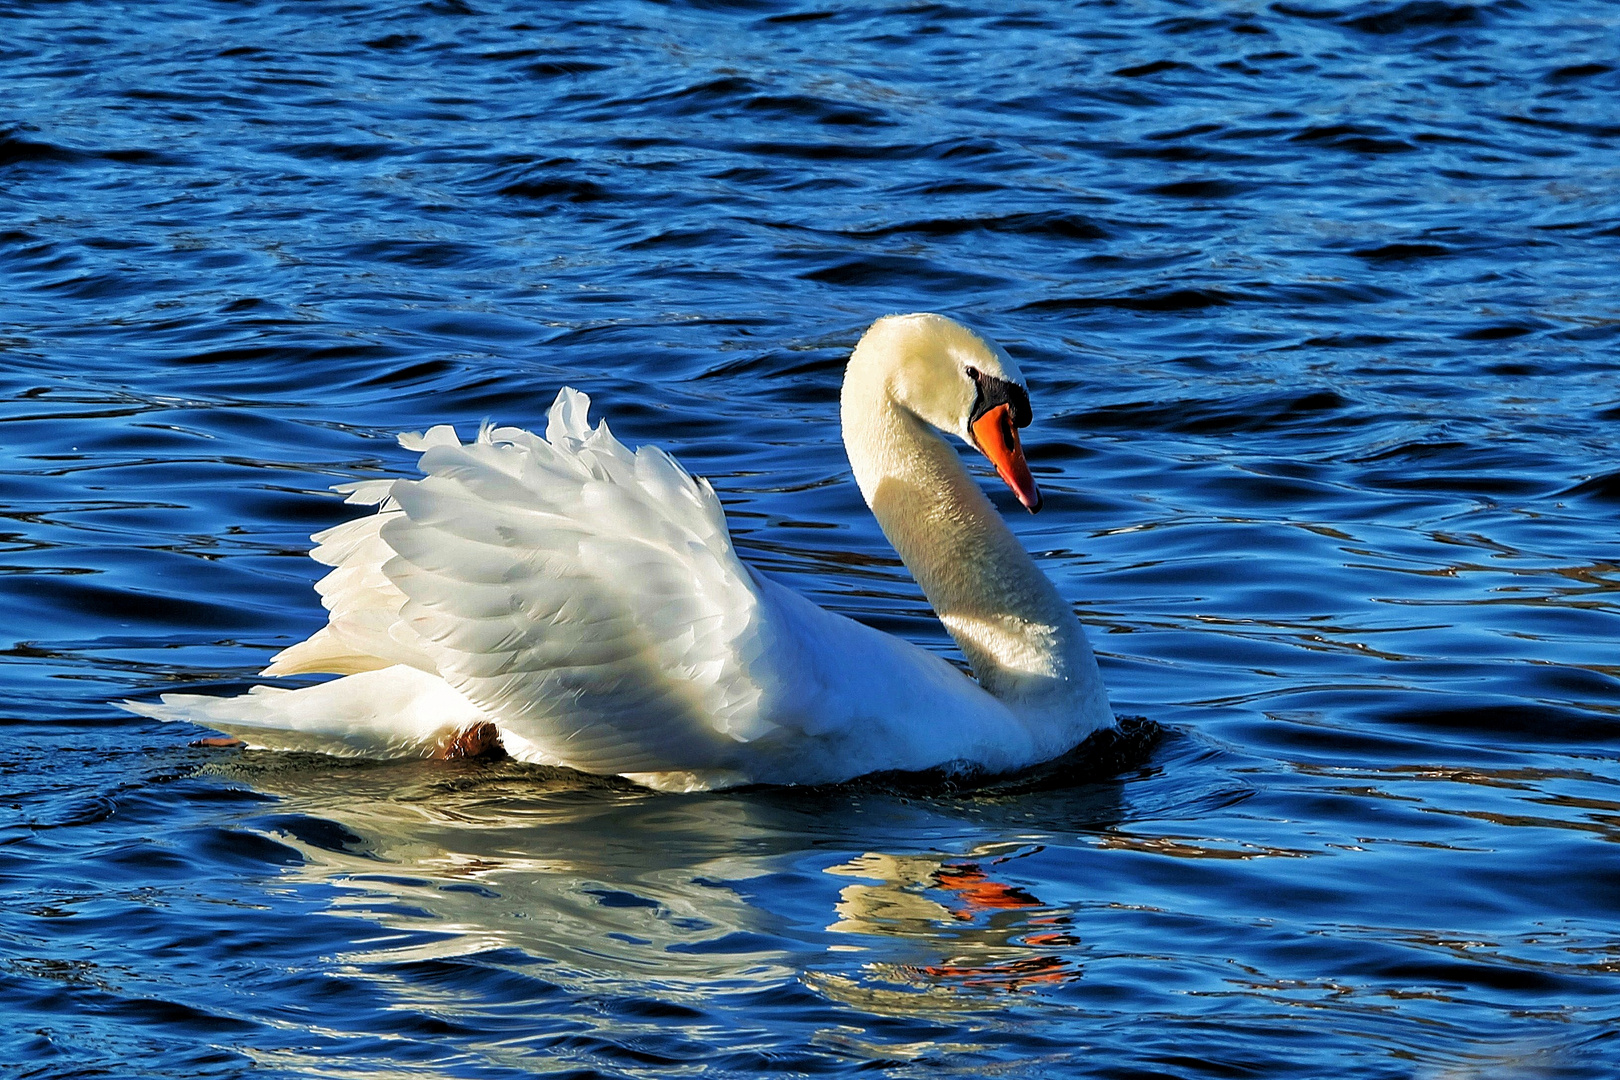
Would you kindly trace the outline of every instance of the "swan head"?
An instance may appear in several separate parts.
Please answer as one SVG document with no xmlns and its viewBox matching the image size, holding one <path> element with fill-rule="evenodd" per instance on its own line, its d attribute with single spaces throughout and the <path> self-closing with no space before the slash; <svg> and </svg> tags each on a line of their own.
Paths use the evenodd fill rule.
<svg viewBox="0 0 1620 1080">
<path fill-rule="evenodd" d="M 887 393 L 895 403 L 938 430 L 954 434 L 986 456 L 1023 505 L 1033 513 L 1041 508 L 1042 498 L 1022 452 L 1018 429 L 1030 424 L 1031 410 L 1023 375 L 1004 349 L 951 319 L 931 313 L 886 316 L 873 324 L 857 345 L 851 363 L 876 364 L 882 369 Z"/>
</svg>

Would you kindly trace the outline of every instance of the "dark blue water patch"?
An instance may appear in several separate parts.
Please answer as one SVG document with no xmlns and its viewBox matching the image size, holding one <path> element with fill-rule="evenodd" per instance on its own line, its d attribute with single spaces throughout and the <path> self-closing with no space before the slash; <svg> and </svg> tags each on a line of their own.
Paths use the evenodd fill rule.
<svg viewBox="0 0 1620 1080">
<path fill-rule="evenodd" d="M 1332 390 L 1265 392 L 1206 402 L 1181 401 L 1171 405 L 1145 401 L 1109 405 L 1059 418 L 1062 426 L 1081 430 L 1174 431 L 1200 435 L 1234 433 L 1239 431 L 1285 429 L 1296 424 L 1316 427 L 1332 417 L 1334 422 L 1355 424 L 1373 419 L 1342 415 L 1352 411 L 1354 403 Z"/>
<path fill-rule="evenodd" d="M 477 995 L 492 1001 L 536 1003 L 565 995 L 563 988 L 533 974 L 511 970 L 511 965 L 525 963 L 523 956 L 508 956 L 508 950 L 492 950 L 486 953 L 470 955 L 452 960 L 428 959 L 400 966 L 401 978 L 421 985 Z M 689 1010 L 693 1018 L 700 1018 L 702 1014 Z"/>
<path fill-rule="evenodd" d="M 1328 149 L 1344 150 L 1367 155 L 1398 154 L 1415 151 L 1415 147 L 1404 139 L 1394 138 L 1391 130 L 1381 125 L 1361 123 L 1342 123 L 1309 127 L 1292 136 L 1290 141 L 1309 144 Z"/>
<path fill-rule="evenodd" d="M 868 239 L 900 235 L 918 235 L 939 237 L 980 232 L 1080 241 L 1103 239 L 1109 235 L 1105 227 L 1081 215 L 1051 211 L 1042 211 L 975 218 L 933 218 L 857 230 L 844 230 L 841 234 L 855 239 Z"/>
<path fill-rule="evenodd" d="M 556 175 L 551 167 L 541 166 L 531 178 L 513 180 L 498 189 L 500 195 L 527 199 L 560 201 L 575 203 L 589 203 L 612 199 L 613 195 L 601 185 L 588 179 Z"/>
<path fill-rule="evenodd" d="M 260 819 L 262 826 L 272 831 L 285 833 L 305 845 L 327 851 L 346 854 L 364 854 L 364 838 L 334 821 L 298 814 L 279 814 Z"/>
<path fill-rule="evenodd" d="M 1466 331 L 1457 335 L 1460 339 L 1470 341 L 1498 341 L 1520 337 L 1535 332 L 1536 327 L 1513 324 L 1496 324 Z"/>
<path fill-rule="evenodd" d="M 118 588 L 77 580 L 70 576 L 48 574 L 10 578 L 0 588 L 12 604 L 47 606 L 60 617 L 104 616 L 125 624 L 212 626 L 216 629 L 244 628 L 253 625 L 252 614 L 231 606 L 199 600 L 189 600 L 128 588 Z"/>
<path fill-rule="evenodd" d="M 1185 180 L 1151 186 L 1146 189 L 1147 193 L 1168 198 L 1206 200 L 1218 200 L 1240 194 L 1247 190 L 1247 185 L 1235 181 L 1219 179 L 1199 179 L 1197 180 Z"/>
<path fill-rule="evenodd" d="M 1392 242 L 1378 247 L 1358 250 L 1352 253 L 1361 258 L 1378 261 L 1406 260 L 1444 257 L 1452 253 L 1450 249 L 1442 245 L 1427 243 Z"/>
<path fill-rule="evenodd" d="M 1620 722 L 1610 718 L 1594 717 L 1575 712 L 1507 703 L 1483 701 L 1468 705 L 1452 705 L 1393 715 L 1383 719 L 1386 723 L 1411 724 L 1440 731 L 1478 733 L 1499 741 L 1524 741 L 1536 743 L 1578 743 L 1601 746 L 1620 739 Z"/>
<path fill-rule="evenodd" d="M 1082 311 L 1095 308 L 1116 308 L 1133 311 L 1154 312 L 1176 312 L 1223 306 L 1233 303 L 1240 298 L 1237 294 L 1215 289 L 1196 289 L 1188 288 L 1152 292 L 1130 296 L 1056 297 L 1034 301 L 1024 306 L 1028 310 L 1058 312 Z"/>
<path fill-rule="evenodd" d="M 296 866 L 304 862 L 302 855 L 295 849 L 255 833 L 233 829 L 215 829 L 191 839 L 189 846 L 218 861 L 240 864 L 245 868 Z"/>
<path fill-rule="evenodd" d="M 604 889 L 586 889 L 586 894 L 595 897 L 597 903 L 605 907 L 620 908 L 647 908 L 658 909 L 660 905 L 655 901 L 620 890 Z"/>
<path fill-rule="evenodd" d="M 1620 500 L 1620 471 L 1590 477 L 1559 495 L 1563 497 L 1582 497 L 1611 502 Z"/>
<path fill-rule="evenodd" d="M 808 280 L 838 286 L 872 287 L 893 284 L 925 292 L 949 293 L 997 285 L 997 278 L 951 270 L 939 264 L 901 256 L 866 256 L 811 270 L 801 275 Z"/>
<path fill-rule="evenodd" d="M 38 139 L 27 137 L 35 132 L 25 127 L 12 127 L 0 133 L 0 166 L 12 166 L 23 163 L 75 160 L 77 155 L 66 149 Z"/>
</svg>

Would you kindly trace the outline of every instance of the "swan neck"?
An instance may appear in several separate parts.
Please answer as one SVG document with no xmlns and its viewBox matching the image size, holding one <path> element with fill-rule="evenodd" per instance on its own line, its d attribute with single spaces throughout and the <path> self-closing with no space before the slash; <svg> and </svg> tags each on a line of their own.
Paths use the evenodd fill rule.
<svg viewBox="0 0 1620 1080">
<path fill-rule="evenodd" d="M 842 417 L 846 449 L 864 499 L 986 690 L 1009 703 L 1058 707 L 1067 712 L 1096 713 L 1112 718 L 1086 635 L 1070 609 L 963 466 L 958 453 L 935 430 L 895 400 L 880 373 L 864 370 L 852 359 L 843 392 Z"/>
</svg>

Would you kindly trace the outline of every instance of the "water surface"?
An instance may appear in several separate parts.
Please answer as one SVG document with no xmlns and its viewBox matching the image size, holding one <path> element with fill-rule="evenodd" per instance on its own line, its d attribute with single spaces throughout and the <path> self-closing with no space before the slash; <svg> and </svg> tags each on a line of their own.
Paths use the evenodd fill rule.
<svg viewBox="0 0 1620 1080">
<path fill-rule="evenodd" d="M 5 115 L 0 134 L 0 718 L 0 1057 L 17 1076 L 634 1077 L 785 1075 L 1428 1078 L 1613 1076 L 1620 1071 L 1620 629 L 1618 26 L 1613 6 L 1570 3 L 1118 4 L 354 3 L 15 3 L 0 10 Z M 271 654 L 320 625 L 306 535 L 350 516 L 327 485 L 411 470 L 392 434 L 440 422 L 537 424 L 562 382 L 587 390 L 627 443 L 657 442 L 716 485 L 745 558 L 830 608 L 955 655 L 860 501 L 839 445 L 836 405 L 843 358 L 877 315 L 944 310 L 1005 344 L 1028 374 L 1037 418 L 1026 440 L 1048 507 L 1037 519 L 993 496 L 1090 627 L 1117 712 L 1149 718 L 1164 736 L 1120 775 L 974 792 L 880 785 L 674 797 L 510 763 L 373 764 L 188 748 L 199 732 L 124 714 L 111 701 L 169 690 L 242 691 Z"/>
</svg>

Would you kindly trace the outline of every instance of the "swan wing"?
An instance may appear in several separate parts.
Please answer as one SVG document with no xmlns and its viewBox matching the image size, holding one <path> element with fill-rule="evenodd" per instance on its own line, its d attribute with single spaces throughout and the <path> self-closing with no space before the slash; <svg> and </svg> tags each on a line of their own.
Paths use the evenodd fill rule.
<svg viewBox="0 0 1620 1080">
<path fill-rule="evenodd" d="M 514 427 L 486 427 L 467 444 L 442 427 L 419 442 L 424 479 L 395 481 L 375 526 L 328 538 L 325 543 L 381 544 L 390 555 L 378 564 L 372 551 L 355 563 L 381 572 L 380 607 L 395 603 L 396 619 L 362 624 L 373 637 L 367 647 L 416 649 L 438 675 L 507 730 L 576 768 L 609 774 L 723 769 L 739 759 L 739 747 L 770 734 L 755 665 L 763 655 L 770 609 L 732 547 L 722 507 L 709 483 L 693 477 L 656 446 L 630 451 L 602 424 L 587 424 L 588 396 L 566 387 L 551 408 L 545 438 Z M 345 586 L 331 590 L 334 611 L 366 613 L 365 604 L 344 604 Z"/>
</svg>

